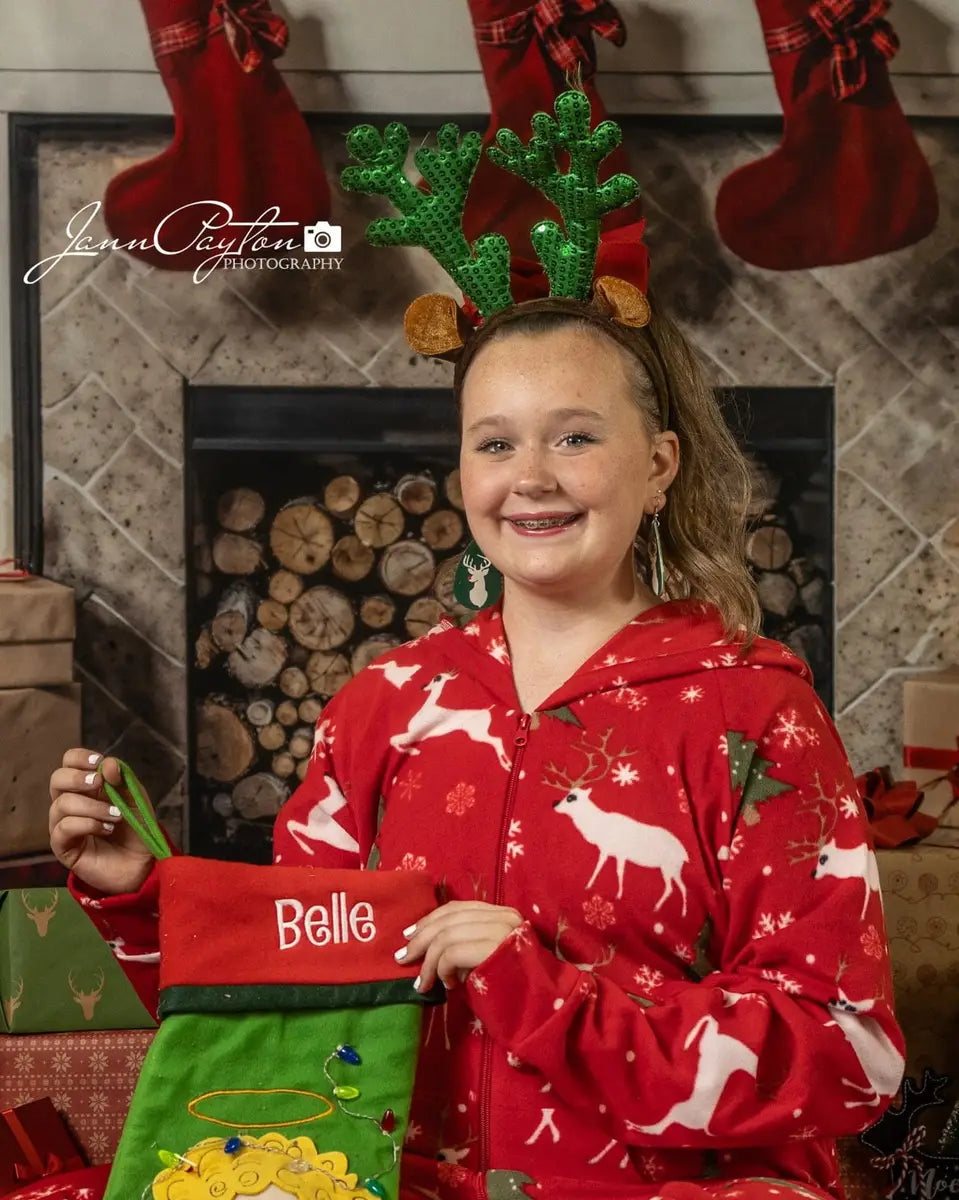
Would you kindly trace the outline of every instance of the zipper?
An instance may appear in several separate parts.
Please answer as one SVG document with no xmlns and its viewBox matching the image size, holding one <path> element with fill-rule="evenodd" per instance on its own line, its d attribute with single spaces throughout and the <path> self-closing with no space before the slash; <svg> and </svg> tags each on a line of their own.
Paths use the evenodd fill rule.
<svg viewBox="0 0 959 1200">
<path fill-rule="evenodd" d="M 493 903 L 500 906 L 504 889 L 505 859 L 515 796 L 532 717 L 532 713 L 522 713 L 513 742 L 515 751 L 509 777 L 498 846 Z M 480 1115 L 479 1180 L 485 1196 L 485 1176 L 489 1169 L 490 1153 L 490 1120 L 493 1046 L 491 1038 L 484 1032 L 484 1037 L 480 1087 L 481 1102 Z"/>
</svg>

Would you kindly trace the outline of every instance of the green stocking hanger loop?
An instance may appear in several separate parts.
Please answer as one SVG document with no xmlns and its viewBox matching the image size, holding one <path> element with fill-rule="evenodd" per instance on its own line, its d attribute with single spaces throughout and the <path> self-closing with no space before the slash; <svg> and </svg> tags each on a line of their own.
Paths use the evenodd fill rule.
<svg viewBox="0 0 959 1200">
<path fill-rule="evenodd" d="M 123 783 L 134 803 L 134 809 L 129 806 L 118 789 L 103 776 L 103 759 L 96 770 L 101 777 L 104 789 L 111 803 L 119 809 L 123 818 L 157 860 L 172 857 L 172 851 L 150 808 L 138 779 L 130 766 L 122 760 L 116 759 Z"/>
</svg>

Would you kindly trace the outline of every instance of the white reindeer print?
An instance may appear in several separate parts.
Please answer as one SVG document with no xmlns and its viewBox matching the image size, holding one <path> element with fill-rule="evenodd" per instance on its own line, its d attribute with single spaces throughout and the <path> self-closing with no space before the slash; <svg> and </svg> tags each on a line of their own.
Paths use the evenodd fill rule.
<svg viewBox="0 0 959 1200">
<path fill-rule="evenodd" d="M 420 669 L 420 665 L 414 665 L 403 667 L 391 660 L 380 662 L 375 661 L 369 664 L 367 669 L 382 671 L 389 683 L 399 689 L 406 685 Z"/>
<path fill-rule="evenodd" d="M 392 747 L 410 754 L 419 754 L 416 744 L 431 738 L 439 737 L 458 731 L 466 734 L 471 741 L 491 746 L 502 769 L 509 771 L 511 762 L 505 751 L 502 739 L 491 734 L 490 727 L 492 716 L 491 709 L 444 708 L 439 702 L 440 693 L 447 682 L 455 678 L 455 672 L 449 671 L 436 674 L 426 686 L 427 697 L 422 706 L 411 718 L 407 730 L 391 737 L 390 742 Z"/>
<path fill-rule="evenodd" d="M 613 761 L 634 755 L 637 751 L 624 749 L 614 754 L 607 752 L 611 729 L 599 738 L 599 745 L 591 745 L 584 739 L 573 746 L 587 755 L 587 766 L 582 775 L 574 779 L 551 763 L 545 768 L 553 777 L 545 776 L 543 782 L 564 792 L 563 798 L 554 802 L 554 809 L 567 815 L 583 838 L 598 849 L 597 863 L 586 887 L 592 887 L 604 865 L 611 857 L 616 863 L 618 883 L 617 900 L 623 896 L 625 863 L 660 870 L 665 889 L 654 907 L 657 912 L 676 887 L 682 896 L 682 915 L 686 916 L 687 894 L 682 877 L 683 866 L 688 862 L 688 854 L 680 839 L 664 828 L 643 823 L 630 816 L 602 809 L 592 800 L 591 789 L 582 784 L 595 782 L 606 776 Z"/>
<path fill-rule="evenodd" d="M 864 920 L 873 894 L 881 896 L 878 866 L 874 853 L 865 841 L 852 847 L 840 848 L 832 835 L 838 818 L 837 802 L 842 788 L 838 784 L 834 795 L 826 796 L 818 771 L 815 776 L 817 795 L 801 807 L 799 811 L 811 813 L 819 819 L 819 830 L 816 839 L 804 839 L 787 843 L 787 849 L 792 851 L 789 862 L 793 864 L 815 859 L 812 878 L 816 880 L 827 878 L 863 880 L 864 898 L 860 920 Z"/>
<path fill-rule="evenodd" d="M 160 954 L 159 950 L 136 954 L 127 952 L 124 948 L 127 942 L 121 937 L 117 936 L 106 942 L 116 959 L 123 962 L 138 962 L 152 964 L 158 964 L 160 960 Z"/>
<path fill-rule="evenodd" d="M 837 985 L 837 997 L 828 1001 L 827 1006 L 834 1019 L 826 1024 L 838 1026 L 852 1049 L 869 1084 L 867 1088 L 844 1077 L 840 1083 L 870 1098 L 863 1100 L 848 1100 L 844 1102 L 846 1108 L 878 1106 L 882 1100 L 895 1095 L 899 1088 L 905 1069 L 905 1060 L 874 1018 L 862 1015 L 871 1011 L 875 1004 L 875 998 L 852 1002 Z M 837 982 L 844 972 L 847 964 L 844 956 L 839 963 Z"/>
<path fill-rule="evenodd" d="M 286 828 L 307 855 L 313 856 L 314 851 L 309 842 L 320 842 L 349 853 L 359 853 L 358 841 L 334 819 L 335 814 L 347 806 L 347 802 L 335 780 L 329 776 L 324 776 L 324 782 L 328 793 L 310 809 L 305 823 L 289 819 Z"/>
<path fill-rule="evenodd" d="M 728 1080 L 738 1071 L 743 1071 L 755 1079 L 758 1066 L 758 1056 L 737 1039 L 720 1032 L 717 1020 L 709 1014 L 698 1020 L 685 1039 L 684 1048 L 688 1050 L 701 1031 L 695 1080 L 692 1093 L 687 1099 L 676 1103 L 660 1121 L 652 1125 L 642 1126 L 630 1121 L 625 1123 L 633 1132 L 659 1134 L 674 1123 L 689 1129 L 711 1133 L 710 1125 Z"/>
</svg>

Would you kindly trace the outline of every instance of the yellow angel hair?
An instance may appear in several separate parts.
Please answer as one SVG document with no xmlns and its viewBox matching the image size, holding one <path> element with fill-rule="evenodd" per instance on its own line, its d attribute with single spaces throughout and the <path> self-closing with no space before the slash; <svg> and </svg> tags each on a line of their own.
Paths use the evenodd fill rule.
<svg viewBox="0 0 959 1200">
<path fill-rule="evenodd" d="M 357 1185 L 357 1174 L 349 1172 L 347 1156 L 337 1151 L 319 1152 L 310 1138 L 300 1137 L 291 1140 L 278 1133 L 270 1133 L 260 1137 L 243 1137 L 243 1150 L 233 1154 L 225 1153 L 223 1138 L 204 1139 L 185 1153 L 177 1166 L 165 1168 L 156 1176 L 152 1186 L 153 1200 L 235 1200 L 255 1196 L 260 1200 L 286 1200 L 289 1196 L 301 1200 L 377 1200 L 370 1192 Z"/>
</svg>

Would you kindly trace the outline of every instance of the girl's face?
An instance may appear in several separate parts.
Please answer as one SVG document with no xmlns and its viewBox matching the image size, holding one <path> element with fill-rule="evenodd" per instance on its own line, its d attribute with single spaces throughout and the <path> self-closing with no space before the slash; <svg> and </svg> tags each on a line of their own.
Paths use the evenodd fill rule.
<svg viewBox="0 0 959 1200">
<path fill-rule="evenodd" d="M 534 334 L 513 333 L 482 348 L 469 368 L 462 391 L 461 478 L 464 504 L 471 531 L 482 550 L 511 583 L 554 595 L 603 592 L 633 585 L 633 542 L 645 512 L 653 510 L 658 489 L 665 489 L 677 473 L 678 460 L 676 435 L 667 432 L 651 439 L 631 395 L 623 354 L 601 334 L 573 328 Z"/>
</svg>

